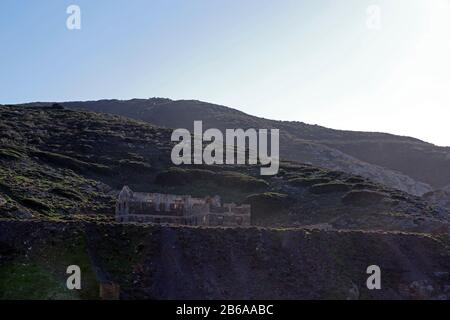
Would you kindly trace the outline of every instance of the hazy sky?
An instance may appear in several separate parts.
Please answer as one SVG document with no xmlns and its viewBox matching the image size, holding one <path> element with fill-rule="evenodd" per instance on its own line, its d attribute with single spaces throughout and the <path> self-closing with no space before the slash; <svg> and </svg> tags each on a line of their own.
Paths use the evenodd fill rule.
<svg viewBox="0 0 450 320">
<path fill-rule="evenodd" d="M 273 119 L 301 121 L 339 129 L 377 131 L 413 136 L 440 145 L 450 145 L 450 0 L 309 0 L 89 0 L 55 1 L 1 0 L 0 8 L 0 104 L 36 101 L 88 100 L 106 98 L 144 98 L 156 96 L 177 99 L 195 99 L 227 105 L 251 114 Z M 81 30 L 67 30 L 67 6 L 75 4 L 81 8 Z"/>
</svg>

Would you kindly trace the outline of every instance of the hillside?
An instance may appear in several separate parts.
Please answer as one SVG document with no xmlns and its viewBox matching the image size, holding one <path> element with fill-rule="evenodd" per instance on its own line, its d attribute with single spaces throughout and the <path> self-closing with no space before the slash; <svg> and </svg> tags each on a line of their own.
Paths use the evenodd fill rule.
<svg viewBox="0 0 450 320">
<path fill-rule="evenodd" d="M 205 128 L 212 127 L 221 129 L 232 128 L 279 128 L 281 134 L 280 148 L 282 159 L 293 160 L 364 176 L 374 181 L 417 195 L 421 195 L 434 189 L 439 189 L 450 183 L 450 148 L 437 146 L 412 138 L 380 133 L 359 132 L 335 130 L 300 122 L 276 121 L 255 117 L 227 107 L 191 100 L 174 101 L 169 99 L 154 98 L 152 99 L 135 99 L 126 101 L 106 100 L 82 102 L 67 102 L 61 104 L 69 108 L 116 114 L 171 128 L 191 128 L 194 120 L 203 120 Z"/>
<path fill-rule="evenodd" d="M 296 225 L 328 223 L 342 227 L 349 223 L 354 227 L 371 228 L 373 222 L 381 228 L 403 230 L 438 229 L 447 224 L 446 210 L 432 205 L 419 198 L 358 176 L 298 163 L 282 162 L 278 176 L 261 177 L 257 166 L 201 166 L 174 168 L 169 157 L 172 146 L 170 139 L 171 131 L 133 120 L 101 113 L 73 111 L 56 106 L 42 108 L 0 107 L 0 115 L 3 120 L 0 126 L 0 196 L 2 209 L 0 215 L 8 217 L 29 217 L 33 216 L 64 217 L 80 214 L 105 214 L 111 216 L 114 209 L 114 198 L 123 185 L 129 185 L 134 191 L 156 191 L 204 196 L 218 193 L 226 201 L 239 203 L 248 202 L 254 205 L 253 215 L 254 223 L 268 225 Z"/>
<path fill-rule="evenodd" d="M 56 105 L 38 107 L 0 106 L 0 256 L 0 297 L 9 299 L 18 297 L 79 299 L 98 298 L 98 283 L 110 280 L 120 285 L 122 299 L 143 298 L 163 299 L 168 298 L 261 298 L 363 298 L 448 299 L 449 239 L 449 211 L 416 196 L 394 189 L 360 176 L 291 161 L 283 161 L 277 176 L 260 176 L 258 166 L 194 166 L 174 167 L 170 161 L 171 130 L 111 114 L 69 110 Z M 113 218 L 116 195 L 124 184 L 136 191 L 154 191 L 202 196 L 219 194 L 226 202 L 247 203 L 252 205 L 252 228 L 195 228 L 161 225 L 124 225 L 115 223 Z M 75 294 L 64 289 L 65 266 L 78 263 L 86 271 L 85 290 Z M 386 271 L 386 290 L 371 293 L 365 289 L 366 269 L 374 260 Z"/>
</svg>

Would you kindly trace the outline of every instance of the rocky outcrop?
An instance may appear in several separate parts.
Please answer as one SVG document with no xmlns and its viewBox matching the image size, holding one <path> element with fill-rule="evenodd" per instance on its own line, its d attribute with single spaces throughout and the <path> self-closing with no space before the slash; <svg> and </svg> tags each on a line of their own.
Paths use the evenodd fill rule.
<svg viewBox="0 0 450 320">
<path fill-rule="evenodd" d="M 297 142 L 295 150 L 291 151 L 285 158 L 300 161 L 333 170 L 337 170 L 364 177 L 392 188 L 397 189 L 415 195 L 420 196 L 428 192 L 432 191 L 432 187 L 425 183 L 419 182 L 404 174 L 359 160 L 340 151 L 326 146 L 311 143 L 301 142 Z"/>
<path fill-rule="evenodd" d="M 438 190 L 430 192 L 427 193 L 423 195 L 423 199 L 434 205 L 444 209 L 448 211 L 450 214 L 450 188 L 448 187 L 447 187 L 442 190 Z"/>
</svg>

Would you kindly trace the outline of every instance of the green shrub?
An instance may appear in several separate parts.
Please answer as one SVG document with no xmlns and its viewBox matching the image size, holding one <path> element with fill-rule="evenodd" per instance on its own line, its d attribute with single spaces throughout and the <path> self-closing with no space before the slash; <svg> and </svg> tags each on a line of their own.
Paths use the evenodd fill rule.
<svg viewBox="0 0 450 320">
<path fill-rule="evenodd" d="M 357 190 L 374 190 L 374 191 L 378 190 L 378 187 L 376 185 L 369 183 L 357 183 L 352 186 L 352 189 Z"/>
<path fill-rule="evenodd" d="M 267 188 L 270 185 L 265 181 L 242 173 L 225 171 L 217 174 L 214 178 L 215 182 L 219 185 L 224 187 L 235 188 L 245 191 L 251 191 L 263 189 Z"/>
<path fill-rule="evenodd" d="M 310 192 L 316 194 L 339 193 L 348 191 L 351 189 L 350 185 L 346 184 L 342 182 L 331 182 L 329 183 L 315 184 L 310 188 Z"/>
<path fill-rule="evenodd" d="M 20 200 L 21 204 L 33 210 L 41 212 L 46 211 L 50 211 L 51 208 L 49 206 L 42 202 L 36 199 L 32 198 L 24 198 Z"/>
<path fill-rule="evenodd" d="M 125 169 L 137 171 L 141 171 L 142 170 L 147 171 L 151 169 L 152 169 L 151 165 L 143 161 L 139 161 L 126 159 L 123 159 L 119 161 L 119 165 L 122 170 Z"/>
<path fill-rule="evenodd" d="M 322 173 L 322 176 L 326 177 L 332 180 L 340 179 L 344 174 L 343 172 L 337 171 L 327 171 Z"/>
<path fill-rule="evenodd" d="M 373 205 L 378 203 L 389 196 L 387 194 L 379 192 L 368 190 L 352 190 L 342 197 L 342 202 L 347 205 L 364 206 Z"/>
<path fill-rule="evenodd" d="M 0 159 L 11 160 L 15 161 L 23 159 L 25 156 L 24 154 L 14 149 L 10 148 L 1 148 L 0 151 Z"/>
<path fill-rule="evenodd" d="M 82 201 L 83 199 L 83 197 L 77 192 L 73 190 L 65 189 L 59 187 L 55 187 L 50 190 L 50 192 L 54 194 L 71 200 L 78 201 Z"/>
<path fill-rule="evenodd" d="M 323 172 L 323 169 L 316 167 L 315 167 L 308 165 L 303 164 L 291 163 L 282 162 L 280 165 L 280 169 L 290 172 L 294 172 L 303 174 L 308 175 L 319 173 Z"/>
<path fill-rule="evenodd" d="M 296 187 L 308 187 L 316 184 L 327 183 L 331 181 L 327 178 L 316 178 L 312 177 L 314 178 L 296 178 L 288 180 L 288 183 Z"/>
<path fill-rule="evenodd" d="M 367 180 L 361 177 L 350 177 L 345 180 L 345 182 L 350 183 L 363 183 Z"/>
</svg>

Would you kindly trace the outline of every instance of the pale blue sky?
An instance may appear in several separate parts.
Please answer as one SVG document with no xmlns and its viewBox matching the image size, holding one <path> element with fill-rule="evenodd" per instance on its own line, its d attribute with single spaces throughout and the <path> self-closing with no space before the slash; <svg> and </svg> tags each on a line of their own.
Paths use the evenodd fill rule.
<svg viewBox="0 0 450 320">
<path fill-rule="evenodd" d="M 157 96 L 175 99 L 195 99 L 227 105 L 251 114 L 281 120 L 297 120 L 339 129 L 380 131 L 413 136 L 436 144 L 450 146 L 450 40 L 450 0 L 444 0 L 276 0 L 46 0 L 34 1 L 18 0 L 1 0 L 0 8 L 0 104 L 39 101 L 89 100 L 107 98 L 144 98 Z M 72 4 L 80 5 L 82 30 L 69 31 L 66 27 L 66 8 Z M 368 8 L 376 4 L 381 10 L 379 29 L 367 28 Z"/>
</svg>

